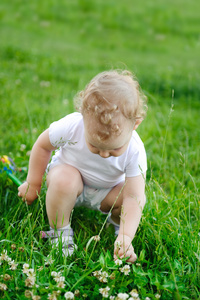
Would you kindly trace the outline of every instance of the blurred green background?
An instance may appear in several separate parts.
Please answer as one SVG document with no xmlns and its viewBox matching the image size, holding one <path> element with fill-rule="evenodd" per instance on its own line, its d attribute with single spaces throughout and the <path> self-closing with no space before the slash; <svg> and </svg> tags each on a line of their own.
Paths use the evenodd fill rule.
<svg viewBox="0 0 200 300">
<path fill-rule="evenodd" d="M 138 130 L 146 146 L 149 157 L 149 161 L 159 165 L 163 163 L 163 158 L 170 158 L 168 152 L 177 151 L 192 156 L 189 167 L 197 171 L 196 157 L 199 161 L 199 140 L 198 123 L 200 103 L 199 99 L 200 89 L 200 61 L 199 57 L 200 49 L 200 21 L 199 17 L 200 5 L 199 1 L 193 0 L 188 1 L 172 0 L 139 1 L 89 0 L 51 0 L 35 1 L 15 0 L 10 1 L 0 0 L 0 83 L 1 119 L 0 128 L 2 135 L 0 147 L 2 153 L 17 157 L 22 156 L 29 151 L 40 132 L 47 128 L 52 121 L 56 120 L 73 111 L 73 98 L 77 91 L 83 89 L 90 79 L 101 71 L 114 68 L 127 69 L 134 72 L 149 101 L 148 117 L 141 125 Z"/>
</svg>

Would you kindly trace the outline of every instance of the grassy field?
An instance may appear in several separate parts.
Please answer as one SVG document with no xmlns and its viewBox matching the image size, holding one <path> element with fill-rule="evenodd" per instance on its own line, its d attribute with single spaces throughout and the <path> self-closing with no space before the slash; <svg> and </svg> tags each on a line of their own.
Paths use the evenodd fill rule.
<svg viewBox="0 0 200 300">
<path fill-rule="evenodd" d="M 104 228 L 105 217 L 99 213 L 81 208 L 74 210 L 72 218 L 72 226 L 75 231 L 75 238 L 78 249 L 71 258 L 63 258 L 56 254 L 56 249 L 52 249 L 48 243 L 41 240 L 39 232 L 49 228 L 45 208 L 45 197 L 46 187 L 44 183 L 40 197 L 29 207 L 17 197 L 17 187 L 9 180 L 4 172 L 0 172 L 0 298 L 5 299 L 102 299 L 177 299 L 199 299 L 200 277 L 199 227 L 200 147 L 199 117 L 200 107 L 200 67 L 199 2 L 195 0 L 185 1 L 159 0 L 144 2 L 126 0 L 122 1 L 106 0 L 33 1 L 17 0 L 10 1 L 0 0 L 0 97 L 1 109 L 0 130 L 1 134 L 0 147 L 0 155 L 9 155 L 19 168 L 26 168 L 23 172 L 17 170 L 16 175 L 22 182 L 26 177 L 26 171 L 31 148 L 38 135 L 54 121 L 73 111 L 73 98 L 78 91 L 84 88 L 90 79 L 101 71 L 114 68 L 127 69 L 135 73 L 141 86 L 148 98 L 148 116 L 140 126 L 138 131 L 145 145 L 148 157 L 148 167 L 146 193 L 148 199 L 138 231 L 133 243 L 139 259 L 135 265 L 129 265 L 124 262 L 121 266 L 115 265 L 112 259 L 113 245 L 115 239 L 112 227 Z M 101 238 L 98 242 L 90 239 L 100 233 Z M 102 269 L 100 277 L 93 273 Z"/>
</svg>

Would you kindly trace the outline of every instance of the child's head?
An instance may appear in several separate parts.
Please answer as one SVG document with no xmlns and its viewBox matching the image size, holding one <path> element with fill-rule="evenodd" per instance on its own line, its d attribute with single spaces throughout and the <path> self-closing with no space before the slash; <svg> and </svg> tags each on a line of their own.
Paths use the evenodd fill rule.
<svg viewBox="0 0 200 300">
<path fill-rule="evenodd" d="M 107 140 L 112 136 L 116 137 L 124 133 L 124 127 L 127 126 L 127 130 L 131 131 L 137 127 L 145 117 L 146 113 L 146 98 L 140 90 L 139 84 L 133 77 L 131 73 L 127 71 L 120 71 L 113 70 L 103 72 L 94 77 L 86 87 L 84 91 L 80 92 L 77 98 L 79 102 L 79 109 L 83 116 L 84 125 L 86 121 L 93 133 L 93 137 L 96 136 L 96 139 L 103 142 Z"/>
</svg>

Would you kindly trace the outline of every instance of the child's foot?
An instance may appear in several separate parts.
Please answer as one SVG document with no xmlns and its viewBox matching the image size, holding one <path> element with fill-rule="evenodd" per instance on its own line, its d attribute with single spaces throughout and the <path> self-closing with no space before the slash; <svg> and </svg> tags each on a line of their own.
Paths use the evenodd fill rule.
<svg viewBox="0 0 200 300">
<path fill-rule="evenodd" d="M 56 230 L 52 228 L 48 231 L 44 232 L 43 230 L 41 233 L 41 237 L 44 238 L 50 238 L 51 244 L 54 245 L 58 246 L 58 245 L 61 240 L 62 244 L 62 251 L 65 256 L 71 256 L 73 253 L 75 248 L 76 250 L 78 245 L 74 244 L 73 237 L 73 230 L 70 225 L 67 225 L 67 226 Z"/>
<path fill-rule="evenodd" d="M 118 236 L 119 232 L 120 225 L 116 223 L 116 222 L 112 220 L 111 215 L 112 214 L 110 214 L 107 220 L 107 223 L 108 225 L 111 224 L 114 226 L 115 231 L 115 235 Z"/>
</svg>

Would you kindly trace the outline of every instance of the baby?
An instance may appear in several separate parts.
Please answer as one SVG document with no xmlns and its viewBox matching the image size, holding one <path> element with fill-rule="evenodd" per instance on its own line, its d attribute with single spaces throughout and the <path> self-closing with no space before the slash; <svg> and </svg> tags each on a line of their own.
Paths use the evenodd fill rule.
<svg viewBox="0 0 200 300">
<path fill-rule="evenodd" d="M 130 72 L 113 70 L 101 73 L 94 77 L 84 90 L 78 94 L 75 100 L 80 112 L 74 112 L 51 124 L 49 128 L 40 135 L 32 149 L 29 164 L 29 169 L 26 181 L 18 189 L 18 196 L 29 204 L 35 200 L 40 192 L 43 176 L 47 169 L 47 181 L 46 208 L 51 231 L 43 232 L 43 237 L 48 237 L 56 244 L 60 238 L 62 241 L 63 253 L 70 256 L 76 247 L 73 240 L 73 231 L 70 225 L 70 216 L 74 207 L 83 206 L 106 213 L 111 213 L 107 221 L 115 226 L 117 236 L 114 246 L 114 259 L 126 257 L 128 262 L 134 262 L 137 258 L 132 245 L 132 241 L 138 227 L 145 202 L 145 177 L 147 168 L 146 153 L 142 142 L 135 130 L 145 117 L 146 107 L 146 98 L 140 90 L 139 85 Z M 55 149 L 56 151 L 50 162 L 51 154 Z"/>
</svg>

